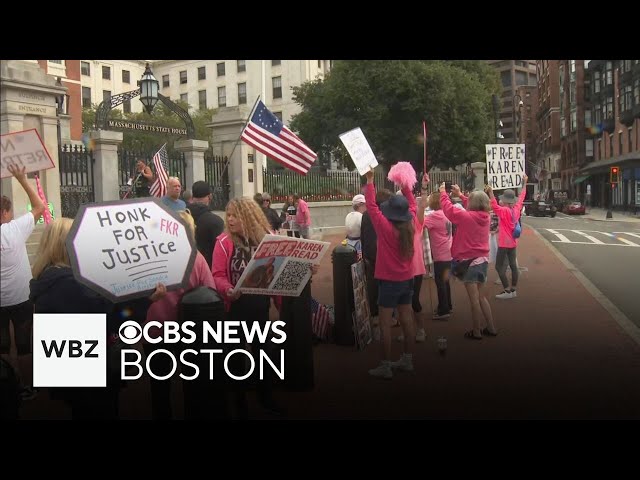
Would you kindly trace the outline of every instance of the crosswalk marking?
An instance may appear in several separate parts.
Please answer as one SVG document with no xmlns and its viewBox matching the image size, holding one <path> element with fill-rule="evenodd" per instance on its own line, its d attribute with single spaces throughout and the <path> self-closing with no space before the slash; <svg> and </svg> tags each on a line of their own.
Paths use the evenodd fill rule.
<svg viewBox="0 0 640 480">
<path fill-rule="evenodd" d="M 557 237 L 557 240 L 551 240 L 552 243 L 567 243 L 587 245 L 625 246 L 632 247 L 636 247 L 640 248 L 640 245 L 636 243 L 621 237 L 620 235 L 629 235 L 635 237 L 640 238 L 640 234 L 638 234 L 627 232 L 615 232 L 611 233 L 589 230 L 559 229 L 544 229 Z M 559 231 L 570 232 L 591 241 L 575 241 L 571 240 Z M 588 233 L 599 234 L 615 240 L 620 243 L 606 243 Z"/>
<path fill-rule="evenodd" d="M 595 244 L 604 244 L 604 242 L 603 242 L 598 239 L 579 230 L 572 230 L 576 233 L 590 240 Z"/>
<path fill-rule="evenodd" d="M 559 241 L 555 241 L 553 242 L 572 243 L 567 237 L 559 233 L 555 230 L 551 229 L 545 229 L 548 231 L 552 233 L 557 236 L 560 240 Z"/>
</svg>

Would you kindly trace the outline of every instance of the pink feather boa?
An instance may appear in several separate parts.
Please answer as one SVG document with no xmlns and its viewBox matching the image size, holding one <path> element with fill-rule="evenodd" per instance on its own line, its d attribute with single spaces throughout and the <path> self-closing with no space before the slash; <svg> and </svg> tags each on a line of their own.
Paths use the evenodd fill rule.
<svg viewBox="0 0 640 480">
<path fill-rule="evenodd" d="M 392 166 L 388 174 L 388 179 L 401 187 L 407 187 L 412 190 L 417 182 L 416 173 L 410 162 L 399 162 Z"/>
</svg>

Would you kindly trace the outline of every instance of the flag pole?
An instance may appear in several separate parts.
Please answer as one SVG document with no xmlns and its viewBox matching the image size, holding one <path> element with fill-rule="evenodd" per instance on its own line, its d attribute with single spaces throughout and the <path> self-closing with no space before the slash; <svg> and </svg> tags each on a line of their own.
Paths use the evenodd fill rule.
<svg viewBox="0 0 640 480">
<path fill-rule="evenodd" d="M 228 157 L 228 159 L 222 171 L 220 176 L 222 177 L 227 169 L 230 162 L 233 154 L 237 146 L 240 142 L 243 133 L 251 119 L 259 101 L 261 97 L 259 94 L 245 123 L 241 131 L 241 133 L 232 150 Z"/>
</svg>

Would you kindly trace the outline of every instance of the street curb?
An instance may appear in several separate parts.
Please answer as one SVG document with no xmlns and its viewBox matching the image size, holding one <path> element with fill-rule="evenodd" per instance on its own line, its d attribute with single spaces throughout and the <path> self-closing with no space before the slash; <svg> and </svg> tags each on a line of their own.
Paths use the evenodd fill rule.
<svg viewBox="0 0 640 480">
<path fill-rule="evenodd" d="M 626 333 L 640 346 L 640 328 L 630 321 L 628 317 L 622 312 L 582 273 L 559 251 L 543 236 L 535 228 L 529 227 L 536 234 L 551 251 L 565 266 L 613 318 L 622 329 Z"/>
</svg>

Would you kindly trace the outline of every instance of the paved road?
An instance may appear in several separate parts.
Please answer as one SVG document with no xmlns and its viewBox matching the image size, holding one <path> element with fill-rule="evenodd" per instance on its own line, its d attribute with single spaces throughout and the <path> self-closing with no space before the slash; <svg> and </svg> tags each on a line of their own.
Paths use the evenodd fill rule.
<svg viewBox="0 0 640 480">
<path fill-rule="evenodd" d="M 546 217 L 542 218 L 525 217 L 524 223 L 534 228 L 548 240 L 611 301 L 632 321 L 640 327 L 640 223 L 589 220 L 578 216 L 572 217 L 559 213 L 555 218 Z"/>
</svg>

